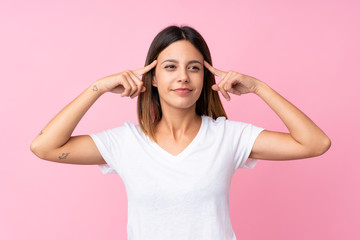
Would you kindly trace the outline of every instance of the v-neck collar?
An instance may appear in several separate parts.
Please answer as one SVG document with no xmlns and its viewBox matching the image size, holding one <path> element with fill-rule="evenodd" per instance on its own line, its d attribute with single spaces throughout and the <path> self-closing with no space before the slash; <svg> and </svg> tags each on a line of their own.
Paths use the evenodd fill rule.
<svg viewBox="0 0 360 240">
<path fill-rule="evenodd" d="M 202 121 L 201 122 L 200 128 L 197 133 L 193 140 L 188 144 L 186 148 L 177 155 L 174 155 L 168 152 L 157 144 L 157 143 L 152 141 L 148 141 L 150 146 L 154 149 L 159 153 L 165 157 L 165 158 L 173 160 L 177 160 L 181 159 L 187 155 L 196 145 L 200 138 L 204 129 L 206 124 L 205 121 L 207 120 L 206 117 L 207 116 L 201 116 Z"/>
</svg>

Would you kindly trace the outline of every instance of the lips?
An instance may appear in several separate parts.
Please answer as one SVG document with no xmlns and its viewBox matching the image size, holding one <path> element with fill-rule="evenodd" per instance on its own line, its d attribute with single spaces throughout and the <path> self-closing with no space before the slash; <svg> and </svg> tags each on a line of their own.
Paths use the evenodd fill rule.
<svg viewBox="0 0 360 240">
<path fill-rule="evenodd" d="M 192 89 L 186 88 L 179 88 L 172 90 L 178 93 L 188 93 L 192 91 Z"/>
</svg>

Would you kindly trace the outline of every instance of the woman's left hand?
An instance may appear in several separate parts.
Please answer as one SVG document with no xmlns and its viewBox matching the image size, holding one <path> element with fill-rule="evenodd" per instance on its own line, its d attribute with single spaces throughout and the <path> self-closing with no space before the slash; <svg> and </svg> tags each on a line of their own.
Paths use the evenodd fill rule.
<svg viewBox="0 0 360 240">
<path fill-rule="evenodd" d="M 261 81 L 253 77 L 233 71 L 229 71 L 227 72 L 219 70 L 213 67 L 207 62 L 204 59 L 204 66 L 212 73 L 217 76 L 221 78 L 220 82 L 212 86 L 212 89 L 216 91 L 220 91 L 226 100 L 230 101 L 230 97 L 228 93 L 229 92 L 233 94 L 239 95 L 249 93 L 256 93 L 257 87 Z"/>
</svg>

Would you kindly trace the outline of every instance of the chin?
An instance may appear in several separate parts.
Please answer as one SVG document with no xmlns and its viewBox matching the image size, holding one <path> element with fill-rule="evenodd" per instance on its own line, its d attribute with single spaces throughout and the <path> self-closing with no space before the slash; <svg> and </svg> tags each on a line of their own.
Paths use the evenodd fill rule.
<svg viewBox="0 0 360 240">
<path fill-rule="evenodd" d="M 192 109 L 192 107 L 195 111 L 195 105 L 197 104 L 192 103 L 194 104 L 183 104 L 175 105 L 172 107 L 179 109 L 185 110 Z"/>
<path fill-rule="evenodd" d="M 195 102 L 191 101 L 192 102 L 186 101 L 179 101 L 175 102 L 168 102 L 164 104 L 167 105 L 168 108 L 171 108 L 181 110 L 185 110 L 194 109 L 195 112 L 196 104 L 196 100 Z M 160 105 L 163 106 L 163 104 Z"/>
</svg>

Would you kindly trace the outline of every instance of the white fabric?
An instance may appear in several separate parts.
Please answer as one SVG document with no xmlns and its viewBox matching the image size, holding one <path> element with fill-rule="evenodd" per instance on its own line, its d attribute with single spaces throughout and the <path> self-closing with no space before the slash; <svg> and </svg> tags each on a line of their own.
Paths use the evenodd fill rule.
<svg viewBox="0 0 360 240">
<path fill-rule="evenodd" d="M 127 228 L 128 240 L 232 240 L 236 239 L 230 220 L 229 211 L 229 192 L 232 176 L 238 168 L 253 168 L 258 160 L 248 158 L 256 138 L 263 129 L 246 123 L 227 120 L 222 116 L 215 120 L 206 116 L 202 116 L 202 123 L 198 134 L 185 150 L 175 157 L 150 140 L 141 130 L 139 126 L 127 121 L 123 126 L 105 131 L 91 136 L 107 164 L 99 165 L 103 173 L 118 173 L 123 181 L 126 189 L 128 200 L 128 223 Z"/>
</svg>

